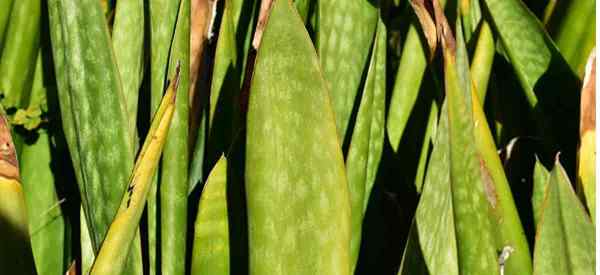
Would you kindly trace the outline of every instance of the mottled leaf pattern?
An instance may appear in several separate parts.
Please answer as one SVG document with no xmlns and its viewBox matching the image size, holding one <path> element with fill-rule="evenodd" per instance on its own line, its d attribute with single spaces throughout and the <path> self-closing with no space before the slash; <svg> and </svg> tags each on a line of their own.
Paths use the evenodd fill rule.
<svg viewBox="0 0 600 275">
<path fill-rule="evenodd" d="M 375 35 L 378 13 L 376 6 L 369 0 L 317 0 L 319 21 L 317 38 L 318 52 L 324 76 L 326 80 L 335 115 L 337 130 L 340 141 L 344 141 L 350 117 L 357 95 L 363 71 L 366 66 L 371 45 Z"/>
<path fill-rule="evenodd" d="M 557 160 L 554 168 L 550 174 L 536 236 L 536 245 L 534 255 L 534 274 L 570 274 L 574 275 L 595 274 L 595 242 L 594 227 L 582 204 L 578 199 L 571 185 L 563 168 Z"/>
<path fill-rule="evenodd" d="M 205 274 L 226 275 L 230 274 L 229 233 L 227 201 L 227 160 L 223 155 L 209 175 L 202 191 L 195 223 L 194 242 L 194 246 L 192 254 L 191 274 Z"/>
<path fill-rule="evenodd" d="M 344 164 L 335 126 L 333 112 L 329 104 L 327 86 L 321 74 L 317 57 L 301 19 L 290 1 L 279 0 L 274 3 L 257 55 L 249 102 L 247 124 L 245 179 L 248 215 L 250 274 L 332 274 L 349 275 L 351 266 L 349 258 L 350 233 L 350 206 Z"/>
<path fill-rule="evenodd" d="M 371 57 L 366 83 L 362 95 L 348 155 L 346 162 L 346 168 L 350 193 L 352 221 L 351 259 L 354 266 L 358 257 L 360 246 L 363 219 L 367 206 L 381 157 L 383 146 L 385 103 L 385 78 L 386 56 L 385 48 L 386 42 L 386 28 L 380 18 L 377 28 L 377 33 Z"/>
</svg>

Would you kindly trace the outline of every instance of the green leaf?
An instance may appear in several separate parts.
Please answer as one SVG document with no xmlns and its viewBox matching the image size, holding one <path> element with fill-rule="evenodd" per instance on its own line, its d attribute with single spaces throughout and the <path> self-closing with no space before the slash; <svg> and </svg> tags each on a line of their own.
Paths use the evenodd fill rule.
<svg viewBox="0 0 600 275">
<path fill-rule="evenodd" d="M 108 31 L 100 3 L 95 0 L 50 0 L 48 4 L 52 44 L 53 58 L 55 68 L 62 123 L 81 195 L 82 203 L 90 231 L 93 246 L 96 252 L 104 238 L 109 226 L 117 212 L 126 187 L 133 164 L 134 155 L 129 132 L 127 112 L 116 65 L 111 48 Z"/>
<path fill-rule="evenodd" d="M 550 173 L 542 164 L 536 156 L 536 160 L 534 168 L 533 181 L 533 188 L 531 201 L 533 212 L 534 222 L 536 226 L 536 229 L 540 227 L 537 225 L 539 225 L 542 212 L 542 206 L 548 183 Z"/>
<path fill-rule="evenodd" d="M 537 126 L 537 135 L 542 137 L 546 153 L 541 155 L 542 161 L 551 159 L 557 151 L 561 151 L 568 168 L 575 168 L 575 163 L 577 135 L 577 124 L 571 123 L 577 119 L 579 98 L 580 82 L 565 60 L 560 54 L 537 18 L 520 0 L 484 0 L 490 16 L 489 21 L 493 26 L 501 41 L 509 60 L 512 65 L 519 80 L 534 116 Z M 554 125 L 563 125 L 558 128 Z"/>
<path fill-rule="evenodd" d="M 360 88 L 361 79 L 368 60 L 368 56 L 375 34 L 379 9 L 368 0 L 318 0 L 318 17 L 319 23 L 317 37 L 318 52 L 324 76 L 326 80 L 335 115 L 338 137 L 343 142 L 345 138 L 352 110 L 356 100 L 356 96 Z"/>
<path fill-rule="evenodd" d="M 61 185 L 56 181 L 52 167 L 51 147 L 50 138 L 46 130 L 39 130 L 37 140 L 32 144 L 25 144 L 20 155 L 20 171 L 29 219 L 29 229 L 31 233 L 31 241 L 38 274 L 63 274 L 65 270 L 65 222 L 60 205 L 63 201 L 59 201 L 54 185 Z"/>
<path fill-rule="evenodd" d="M 397 71 L 393 89 L 388 113 L 386 126 L 388 139 L 394 151 L 397 152 L 398 148 L 419 93 L 421 85 L 427 65 L 427 61 L 425 49 L 429 49 L 430 46 L 422 44 L 425 40 L 420 37 L 418 26 L 418 21 L 413 16 L 407 32 L 400 59 L 400 63 Z M 441 1 L 444 7 L 446 1 Z"/>
<path fill-rule="evenodd" d="M 276 0 L 274 4 L 258 50 L 250 94 L 247 123 L 245 177 L 249 234 L 249 260 L 250 274 L 332 274 L 349 275 L 351 266 L 348 252 L 350 243 L 350 203 L 344 163 L 325 81 L 321 73 L 316 53 L 300 17 L 289 0 Z"/>
<path fill-rule="evenodd" d="M 81 270 L 82 274 L 89 274 L 92 266 L 95 259 L 95 254 L 92 242 L 90 236 L 91 236 L 86 220 L 84 212 L 83 207 L 80 207 L 80 235 L 79 242 L 80 240 L 81 260 Z"/>
<path fill-rule="evenodd" d="M 239 97 L 241 85 L 241 74 L 240 67 L 238 63 L 236 43 L 236 36 L 233 23 L 234 19 L 231 5 L 225 2 L 225 7 L 223 11 L 223 16 L 220 28 L 214 60 L 214 66 L 211 83 L 209 109 L 207 155 L 206 157 L 211 165 L 217 161 L 220 155 L 226 152 L 231 144 L 231 140 L 238 127 L 239 121 L 237 118 L 240 114 L 238 101 L 233 100 Z"/>
<path fill-rule="evenodd" d="M 346 163 L 346 171 L 350 193 L 352 220 L 352 236 L 350 252 L 353 268 L 356 264 L 361 244 L 362 224 L 381 158 L 383 148 L 384 134 L 385 96 L 386 77 L 385 73 L 386 65 L 386 29 L 380 17 L 377 27 L 377 32 L 365 85 L 362 95 Z"/>
<path fill-rule="evenodd" d="M 415 215 L 415 226 L 423 255 L 430 274 L 438 274 L 459 275 L 459 270 L 454 215 L 450 179 L 450 175 L 448 127 L 447 102 L 445 102 L 442 107 L 433 149 L 426 175 L 422 193 Z"/>
<path fill-rule="evenodd" d="M 230 274 L 230 263 L 229 230 L 227 194 L 227 159 L 222 156 L 209 175 L 206 183 L 203 188 L 198 207 L 198 213 L 196 217 L 191 268 L 191 274 L 205 274 L 226 275 Z"/>
<path fill-rule="evenodd" d="M 433 136 L 435 135 L 438 119 L 438 106 L 436 102 L 432 101 L 429 107 L 429 115 L 423 140 L 420 153 L 417 167 L 417 171 L 415 177 L 415 187 L 417 192 L 421 193 L 426 171 L 426 168 L 428 163 L 430 150 L 429 149 L 433 140 Z"/>
<path fill-rule="evenodd" d="M 2 102 L 3 106 L 8 108 L 15 107 L 24 107 L 27 103 L 26 98 L 31 88 L 31 84 L 34 72 L 36 60 L 38 53 L 40 37 L 40 25 L 42 4 L 42 0 L 28 0 L 26 1 L 15 1 L 12 8 L 10 19 L 6 31 L 6 40 L 3 44 L 2 51 L 0 57 L 0 93 L 4 95 Z"/>
<path fill-rule="evenodd" d="M 187 225 L 187 210 L 189 146 L 189 96 L 185 94 L 176 98 L 175 109 L 160 168 L 160 185 L 159 194 L 160 198 L 161 270 L 161 274 L 183 275 L 185 271 L 186 239 Z M 189 92 L 190 70 L 190 0 L 181 0 L 173 41 L 170 54 L 168 71 L 170 76 L 181 67 L 181 72 L 179 80 L 179 90 Z"/>
<path fill-rule="evenodd" d="M 397 274 L 400 275 L 409 275 L 414 274 L 429 275 L 422 253 L 420 246 L 420 242 L 418 233 L 413 218 L 413 222 L 411 226 L 404 250 L 399 270 Z"/>
<path fill-rule="evenodd" d="M 163 95 L 165 82 L 169 60 L 169 54 L 173 39 L 178 12 L 180 4 L 180 0 L 149 0 L 148 4 L 150 27 L 150 74 L 151 78 L 150 82 L 151 96 L 150 117 L 154 116 Z M 160 262 L 158 252 L 160 248 L 159 239 L 159 232 L 158 193 L 157 184 L 153 184 L 149 193 L 148 202 L 148 212 L 149 274 L 160 274 L 158 263 Z M 155 176 L 155 180 L 158 181 L 158 176 Z"/>
<path fill-rule="evenodd" d="M 556 45 L 571 67 L 579 76 L 583 75 L 587 58 L 595 44 L 596 10 L 596 0 L 574 0 L 560 3 L 560 15 L 558 25 L 552 35 Z"/>
<path fill-rule="evenodd" d="M 112 42 L 115 58 L 118 68 L 126 104 L 129 124 L 129 131 L 132 136 L 132 145 L 137 143 L 136 127 L 138 108 L 138 97 L 144 70 L 143 66 L 144 60 L 144 0 L 119 0 L 117 2 L 114 23 L 112 31 Z"/>
<path fill-rule="evenodd" d="M 476 148 L 472 142 L 474 138 L 471 93 L 471 84 L 468 67 L 468 62 L 460 25 L 457 28 L 457 38 L 455 42 L 450 28 L 438 4 L 435 8 L 435 14 L 438 24 L 438 32 L 442 34 L 441 38 L 444 58 L 444 76 L 446 97 L 448 106 L 448 128 L 450 172 L 450 183 L 451 187 L 460 273 L 465 274 L 498 274 L 498 266 L 494 243 L 494 232 L 488 216 L 489 206 L 482 182 Z"/>
<path fill-rule="evenodd" d="M 495 41 L 490 27 L 487 21 L 482 21 L 473 59 L 471 65 L 471 74 L 475 90 L 476 90 L 480 105 L 483 107 L 486 99 L 487 90 L 495 53 Z"/>
<path fill-rule="evenodd" d="M 131 246 L 134 242 L 137 230 L 151 185 L 154 183 L 153 176 L 158 165 L 170 128 L 176 107 L 176 94 L 178 90 L 179 69 L 178 67 L 173 80 L 155 116 L 130 178 L 128 189 L 122 200 L 119 211 L 112 222 L 96 258 L 92 266 L 90 274 L 121 274 L 125 266 L 128 254 L 122 251 L 129 251 Z M 187 92 L 187 88 L 181 90 Z M 187 96 L 184 92 L 183 97 Z"/>
<path fill-rule="evenodd" d="M 4 42 L 5 32 L 7 26 L 9 21 L 10 15 L 12 8 L 13 0 L 6 0 L 1 2 L 0 3 L 0 52 L 2 51 Z"/>
<path fill-rule="evenodd" d="M 595 229 L 584 208 L 573 190 L 564 170 L 557 159 L 555 166 L 550 175 L 536 236 L 536 245 L 534 253 L 534 274 L 552 275 L 557 274 L 571 274 L 576 275 L 595 274 Z"/>
<path fill-rule="evenodd" d="M 498 153 L 494 140 L 487 122 L 485 114 L 476 93 L 476 91 L 472 90 L 473 121 L 475 142 L 477 149 L 480 164 L 481 174 L 481 183 L 484 187 L 490 208 L 490 215 L 492 218 L 492 224 L 496 232 L 496 251 L 503 251 L 505 247 L 510 247 L 513 251 L 510 255 L 510 259 L 505 262 L 504 267 L 504 271 L 508 274 L 532 274 L 532 262 L 529 247 L 521 221 L 511 191 L 510 186 Z"/>
<path fill-rule="evenodd" d="M 387 121 L 387 135 L 390 143 L 394 151 L 397 151 L 405 128 L 417 98 L 427 63 L 425 51 L 416 26 L 416 19 L 410 24 L 402 51 L 400 62 L 396 76 L 392 93 Z"/>
</svg>

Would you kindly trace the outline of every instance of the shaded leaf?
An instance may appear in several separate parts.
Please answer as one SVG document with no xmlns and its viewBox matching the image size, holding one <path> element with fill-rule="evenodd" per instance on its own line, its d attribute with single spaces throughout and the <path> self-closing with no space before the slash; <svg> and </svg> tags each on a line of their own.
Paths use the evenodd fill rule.
<svg viewBox="0 0 600 275">
<path fill-rule="evenodd" d="M 361 244 L 362 224 L 381 158 L 383 148 L 385 104 L 385 87 L 386 81 L 385 77 L 386 61 L 386 29 L 381 19 L 379 19 L 376 36 L 364 89 L 362 95 L 348 154 L 346 161 L 346 169 L 350 194 L 352 221 L 352 237 L 350 251 L 352 266 L 356 265 Z"/>
</svg>

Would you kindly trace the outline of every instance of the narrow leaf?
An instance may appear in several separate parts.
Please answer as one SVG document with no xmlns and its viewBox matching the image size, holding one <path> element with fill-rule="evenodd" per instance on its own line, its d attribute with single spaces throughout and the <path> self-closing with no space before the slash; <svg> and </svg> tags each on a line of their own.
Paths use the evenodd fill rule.
<svg viewBox="0 0 600 275">
<path fill-rule="evenodd" d="M 29 220 L 29 229 L 31 233 L 31 241 L 38 274 L 63 274 L 66 268 L 65 264 L 65 220 L 62 213 L 61 206 L 62 200 L 59 200 L 54 186 L 62 184 L 56 182 L 51 163 L 52 162 L 50 137 L 45 130 L 38 130 L 39 135 L 34 143 L 24 145 L 20 157 L 21 178 L 25 195 Z"/>
<path fill-rule="evenodd" d="M 152 178 L 157 167 L 169 130 L 175 107 L 176 94 L 178 90 L 179 71 L 177 71 L 173 81 L 169 87 L 154 119 L 146 139 L 137 160 L 131 176 L 128 189 L 126 194 L 123 198 L 120 209 L 110 227 L 106 237 L 91 269 L 90 274 L 120 274 L 124 267 L 128 254 L 122 251 L 128 251 L 134 239 L 150 187 L 153 182 Z"/>
<path fill-rule="evenodd" d="M 369 0 L 318 0 L 318 13 L 319 23 L 317 37 L 318 52 L 324 76 L 328 84 L 331 101 L 335 114 L 337 130 L 340 141 L 344 142 L 352 110 L 355 103 L 363 71 L 366 66 L 371 45 L 375 35 L 378 14 L 377 7 Z"/>
<path fill-rule="evenodd" d="M 191 274 L 205 274 L 226 275 L 230 274 L 230 263 L 229 228 L 227 202 L 227 159 L 222 156 L 209 175 L 207 180 L 203 188 L 198 208 L 198 213 L 196 217 L 193 248 L 192 255 Z"/>
<path fill-rule="evenodd" d="M 374 183 L 382 152 L 384 135 L 385 94 L 386 44 L 386 29 L 380 17 L 377 27 L 377 32 L 372 53 L 365 86 L 362 95 L 346 163 L 346 170 L 350 193 L 352 220 L 352 236 L 350 252 L 353 268 L 356 264 L 361 244 L 362 227 L 363 219 Z"/>
</svg>

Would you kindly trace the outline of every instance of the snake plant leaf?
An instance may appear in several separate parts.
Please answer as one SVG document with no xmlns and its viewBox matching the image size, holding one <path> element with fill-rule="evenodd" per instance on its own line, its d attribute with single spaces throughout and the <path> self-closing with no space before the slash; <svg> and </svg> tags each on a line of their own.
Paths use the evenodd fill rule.
<svg viewBox="0 0 600 275">
<path fill-rule="evenodd" d="M 30 241 L 30 233 L 28 227 L 28 218 L 25 198 L 20 180 L 19 168 L 15 149 L 10 132 L 10 127 L 4 114 L 4 110 L 0 110 L 0 144 L 2 144 L 2 153 L 0 156 L 0 242 L 2 245 L 0 248 L 0 265 L 3 271 L 6 271 L 12 274 L 36 274 L 36 269 Z"/>
<path fill-rule="evenodd" d="M 142 213 L 144 209 L 150 185 L 154 183 L 153 176 L 158 165 L 162 150 L 165 144 L 175 110 L 176 96 L 180 74 L 178 68 L 172 81 L 155 116 L 130 178 L 129 186 L 121 204 L 120 209 L 110 227 L 100 250 L 92 266 L 90 274 L 120 274 L 125 266 L 128 254 L 122 251 L 129 251 L 134 239 Z M 187 92 L 187 88 L 181 90 Z M 184 92 L 183 97 L 187 97 Z"/>
<path fill-rule="evenodd" d="M 423 184 L 425 178 L 426 168 L 428 163 L 432 138 L 435 134 L 436 129 L 438 121 L 438 102 L 431 101 L 429 108 L 429 113 L 425 133 L 423 137 L 423 142 L 421 147 L 414 184 L 417 192 L 421 193 Z"/>
<path fill-rule="evenodd" d="M 537 229 L 540 222 L 542 211 L 542 207 L 544 199 L 546 192 L 546 187 L 548 186 L 548 182 L 550 173 L 543 165 L 536 156 L 536 160 L 534 168 L 533 181 L 533 188 L 531 201 L 534 219 L 535 224 Z"/>
<path fill-rule="evenodd" d="M 169 62 L 169 51 L 171 47 L 173 39 L 180 0 L 151 0 L 147 2 L 149 14 L 150 36 L 150 74 L 151 78 L 150 82 L 151 96 L 150 117 L 154 117 L 163 96 L 165 81 L 167 77 L 167 70 Z M 157 188 L 158 184 L 153 184 L 150 191 L 148 199 L 148 233 L 149 275 L 159 274 L 158 259 L 159 242 L 158 217 L 158 193 Z"/>
<path fill-rule="evenodd" d="M 62 274 L 65 270 L 65 222 L 55 188 L 56 181 L 51 164 L 52 159 L 50 137 L 46 130 L 38 130 L 39 135 L 34 143 L 24 145 L 20 155 L 20 171 L 29 219 L 29 229 L 31 236 L 32 248 L 38 274 Z"/>
<path fill-rule="evenodd" d="M 80 242 L 81 260 L 81 274 L 89 274 L 92 266 L 95 259 L 95 254 L 92 242 L 90 237 L 90 233 L 89 228 L 87 224 L 83 208 L 81 205 L 80 210 L 80 239 L 79 237 Z"/>
<path fill-rule="evenodd" d="M 376 30 L 378 14 L 378 9 L 368 0 L 319 0 L 317 9 L 319 21 L 317 37 L 318 52 L 324 76 L 327 81 L 333 108 L 335 112 L 337 130 L 341 143 L 345 140 L 346 132 L 359 89 L 363 71 L 367 64 L 369 54 Z"/>
<path fill-rule="evenodd" d="M 294 4 L 304 23 L 305 22 L 306 23 L 308 19 L 308 17 L 309 11 L 311 7 L 310 6 L 315 2 L 312 0 L 294 0 Z"/>
<path fill-rule="evenodd" d="M 346 162 L 346 170 L 350 194 L 352 221 L 352 237 L 350 250 L 351 260 L 354 266 L 357 260 L 361 244 L 362 226 L 363 221 L 372 188 L 374 184 L 383 149 L 385 102 L 385 87 L 386 81 L 385 77 L 386 59 L 386 29 L 380 17 L 378 22 L 376 36 L 364 89 L 362 95 L 354 129 Z"/>
<path fill-rule="evenodd" d="M 387 121 L 387 135 L 390 143 L 394 151 L 397 151 L 399 145 L 411 112 L 416 101 L 427 63 L 424 47 L 420 39 L 415 22 L 412 22 L 409 27 L 402 51 L 400 62 L 394 83 Z"/>
<path fill-rule="evenodd" d="M 420 246 L 419 234 L 418 234 L 413 218 L 413 222 L 409 231 L 408 239 L 407 239 L 400 266 L 399 270 L 397 274 L 400 275 L 409 275 L 414 274 L 429 275 L 422 253 Z"/>
<path fill-rule="evenodd" d="M 578 169 L 577 186 L 579 190 L 584 195 L 586 204 L 592 219 L 595 224 L 595 189 L 596 183 L 595 166 L 596 160 L 595 155 L 596 149 L 595 142 L 596 108 L 595 103 L 596 99 L 595 78 L 596 56 L 595 49 L 589 57 L 585 75 L 584 82 L 581 94 L 580 115 L 580 141 L 578 152 Z"/>
<path fill-rule="evenodd" d="M 575 0 L 558 4 L 564 10 L 558 19 L 560 21 L 555 28 L 552 29 L 552 36 L 559 50 L 574 71 L 579 75 L 583 75 L 587 58 L 595 44 L 596 14 L 595 10 L 596 0 Z"/>
<path fill-rule="evenodd" d="M 460 272 L 464 274 L 498 274 L 498 267 L 493 236 L 492 226 L 488 217 L 488 198 L 481 180 L 476 148 L 472 142 L 474 138 L 471 93 L 471 83 L 468 71 L 468 63 L 460 23 L 457 27 L 457 43 L 454 38 L 450 27 L 438 2 L 434 0 L 434 8 L 436 21 L 441 38 L 444 62 L 444 77 L 445 89 L 448 106 L 448 134 L 449 144 L 450 178 L 456 234 L 456 238 Z"/>
<path fill-rule="evenodd" d="M 490 27 L 487 21 L 483 20 L 481 24 L 473 59 L 471 63 L 471 69 L 470 69 L 474 87 L 477 93 L 477 97 L 481 106 L 484 106 L 486 98 L 489 78 L 490 78 L 495 52 L 495 41 Z"/>
<path fill-rule="evenodd" d="M 397 152 L 401 139 L 418 96 L 421 85 L 427 64 L 425 48 L 430 46 L 422 44 L 423 42 L 420 37 L 416 18 L 412 18 L 407 32 L 400 59 L 400 62 L 394 83 L 387 119 L 386 130 L 387 128 L 387 136 L 393 150 Z M 446 1 L 440 1 L 443 6 Z"/>
<path fill-rule="evenodd" d="M 218 160 L 220 154 L 226 152 L 231 142 L 230 140 L 234 132 L 234 118 L 239 114 L 239 110 L 236 110 L 239 104 L 234 101 L 234 98 L 239 95 L 241 86 L 241 75 L 237 61 L 236 36 L 233 24 L 234 14 L 230 3 L 225 3 L 214 60 L 214 66 L 211 84 L 209 111 L 209 127 L 208 158 L 212 161 Z"/>
<path fill-rule="evenodd" d="M 48 1 L 53 57 L 56 75 L 62 123 L 80 191 L 83 205 L 94 249 L 97 251 L 118 209 L 127 184 L 134 157 L 129 130 L 126 107 L 104 17 L 99 2 L 94 0 L 75 1 L 71 0 L 54 0 Z"/>
<path fill-rule="evenodd" d="M 188 201 L 187 201 L 188 185 L 189 133 L 189 96 L 178 96 L 175 102 L 175 110 L 169 132 L 169 136 L 164 147 L 164 156 L 161 162 L 159 194 L 160 198 L 161 270 L 161 274 L 181 275 L 185 273 L 186 238 Z M 179 80 L 179 88 L 183 91 L 189 92 L 190 68 L 190 0 L 181 0 L 169 60 L 168 73 L 172 75 L 181 68 L 181 72 Z"/>
<path fill-rule="evenodd" d="M 247 122 L 245 181 L 248 214 L 249 258 L 250 274 L 332 274 L 349 275 L 351 267 L 349 255 L 350 236 L 350 202 L 343 158 L 335 126 L 334 114 L 329 101 L 327 86 L 320 70 L 318 58 L 302 21 L 290 0 L 275 0 L 256 58 L 254 74 L 251 85 Z"/>
<path fill-rule="evenodd" d="M 191 269 L 191 274 L 196 275 L 206 274 L 225 275 L 230 274 L 229 262 L 230 264 L 229 230 L 227 198 L 227 160 L 223 155 L 212 170 L 203 188 L 198 208 L 198 213 L 196 217 Z"/>
<path fill-rule="evenodd" d="M 565 172 L 557 158 L 555 166 L 550 175 L 536 235 L 536 244 L 534 254 L 534 274 L 571 274 L 576 275 L 595 274 L 595 231 L 594 226 L 577 196 L 573 190 Z"/>
<path fill-rule="evenodd" d="M 472 94 L 473 121 L 475 142 L 479 157 L 481 172 L 481 182 L 484 186 L 487 196 L 493 198 L 487 200 L 490 204 L 492 224 L 496 231 L 496 251 L 502 251 L 506 247 L 510 247 L 512 252 L 504 264 L 503 267 L 505 274 L 532 274 L 532 262 L 529 247 L 521 221 L 511 191 L 509 183 L 495 145 L 494 140 L 486 119 L 485 113 L 475 90 L 471 90 Z"/>
<path fill-rule="evenodd" d="M 27 104 L 27 95 L 30 89 L 39 48 L 42 4 L 42 0 L 28 0 L 26 1 L 15 1 L 12 7 L 10 18 L 6 31 L 6 40 L 3 44 L 3 48 L 0 57 L 0 93 L 4 95 L 2 103 L 6 108 L 16 107 L 20 108 Z"/>
<path fill-rule="evenodd" d="M 118 68 L 126 104 L 129 124 L 129 132 L 132 136 L 132 144 L 137 144 L 136 127 L 138 108 L 138 97 L 144 70 L 143 68 L 144 58 L 144 0 L 119 0 L 116 5 L 114 23 L 112 31 L 112 42 L 115 58 Z"/>
<path fill-rule="evenodd" d="M 459 268 L 455 225 L 450 178 L 450 164 L 449 159 L 450 147 L 448 133 L 448 112 L 447 100 L 442 106 L 442 108 L 431 157 L 423 186 L 422 193 L 415 215 L 415 224 L 421 251 L 430 274 L 440 274 L 459 275 Z"/>
<path fill-rule="evenodd" d="M 0 51 L 2 51 L 4 42 L 5 32 L 6 29 L 9 21 L 10 15 L 12 8 L 13 0 L 6 0 L 1 2 L 0 3 Z"/>
<path fill-rule="evenodd" d="M 489 19 L 500 39 L 504 50 L 519 80 L 536 121 L 538 136 L 542 137 L 546 152 L 540 156 L 542 161 L 551 159 L 559 149 L 568 168 L 575 170 L 575 161 L 578 126 L 571 122 L 577 119 L 579 99 L 580 81 L 568 64 L 558 51 L 539 20 L 535 16 L 520 0 L 485 0 L 485 6 L 490 14 Z"/>
</svg>

